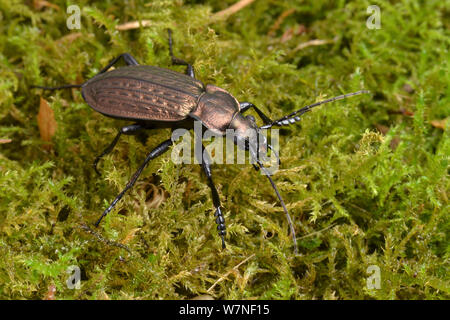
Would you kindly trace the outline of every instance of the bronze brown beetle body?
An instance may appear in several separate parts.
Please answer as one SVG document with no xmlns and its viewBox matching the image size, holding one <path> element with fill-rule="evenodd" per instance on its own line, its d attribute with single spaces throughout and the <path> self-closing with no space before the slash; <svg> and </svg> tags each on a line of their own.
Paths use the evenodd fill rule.
<svg viewBox="0 0 450 320">
<path fill-rule="evenodd" d="M 66 85 L 55 87 L 32 86 L 47 90 L 55 90 L 69 88 L 81 88 L 82 95 L 87 104 L 95 110 L 109 117 L 133 121 L 133 124 L 121 128 L 112 142 L 94 161 L 94 169 L 98 174 L 97 163 L 101 158 L 112 151 L 122 134 L 134 134 L 140 130 L 158 128 L 191 128 L 195 120 L 201 121 L 204 127 L 220 135 L 225 135 L 227 129 L 234 129 L 234 142 L 239 145 L 244 145 L 258 166 L 254 165 L 256 169 L 261 169 L 272 185 L 287 217 L 294 245 L 295 252 L 297 252 L 297 246 L 294 227 L 287 209 L 274 183 L 259 157 L 260 152 L 266 153 L 266 141 L 249 143 L 262 130 L 277 126 L 290 125 L 300 120 L 300 116 L 321 104 L 368 92 L 364 90 L 339 96 L 309 105 L 273 121 L 254 105 L 248 102 L 240 102 L 227 91 L 213 85 L 205 85 L 195 78 L 193 65 L 173 56 L 171 30 L 169 30 L 169 48 L 172 64 L 186 66 L 186 74 L 159 67 L 140 65 L 130 54 L 125 53 L 115 58 L 95 76 L 81 85 Z M 224 249 L 226 230 L 225 221 L 221 208 L 219 195 L 213 181 L 211 171 L 211 160 L 206 152 L 202 152 L 200 163 L 207 177 L 215 209 L 215 221 Z M 123 196 L 135 183 L 149 161 L 166 152 L 173 143 L 172 139 L 168 139 L 152 150 L 124 188 L 104 211 L 95 224 L 97 226 Z M 258 127 L 253 116 L 244 116 L 243 113 L 251 108 L 256 112 L 264 122 L 264 126 Z M 128 66 L 107 71 L 122 58 Z"/>
</svg>

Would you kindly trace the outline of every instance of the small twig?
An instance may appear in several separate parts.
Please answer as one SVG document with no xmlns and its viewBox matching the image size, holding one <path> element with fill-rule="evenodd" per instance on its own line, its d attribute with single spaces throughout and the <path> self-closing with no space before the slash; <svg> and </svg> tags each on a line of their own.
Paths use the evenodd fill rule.
<svg viewBox="0 0 450 320">
<path fill-rule="evenodd" d="M 135 21 L 129 22 L 119 25 L 115 26 L 116 30 L 123 31 L 134 29 L 137 29 L 141 27 L 146 27 L 151 26 L 151 21 L 149 20 L 144 20 L 140 21 Z"/>
<path fill-rule="evenodd" d="M 214 289 L 215 286 L 222 281 L 225 280 L 228 275 L 234 271 L 238 270 L 239 267 L 255 256 L 255 254 L 252 254 L 230 270 L 224 275 L 219 278 L 207 291 L 208 292 L 209 292 Z"/>
<path fill-rule="evenodd" d="M 229 7 L 212 15 L 211 19 L 214 20 L 218 20 L 225 19 L 234 14 L 237 12 L 250 4 L 256 0 L 241 0 Z"/>
<path fill-rule="evenodd" d="M 370 214 L 370 212 L 369 212 L 365 209 L 358 206 L 354 204 L 349 202 L 348 204 L 353 207 L 367 214 Z M 377 129 L 383 134 L 385 135 L 387 132 L 389 128 L 385 127 L 386 126 L 380 127 L 377 125 L 376 124 Z M 383 127 L 387 128 L 387 129 L 385 132 Z"/>
<path fill-rule="evenodd" d="M 285 10 L 277 19 L 270 29 L 268 33 L 268 36 L 273 36 L 275 33 L 279 28 L 282 23 L 287 17 L 295 12 L 295 8 L 290 8 L 292 9 Z"/>
<path fill-rule="evenodd" d="M 332 228 L 338 224 L 336 223 L 334 223 L 329 226 L 324 228 L 324 229 L 316 231 L 306 235 L 299 238 L 297 239 L 299 240 L 310 237 L 317 234 Z"/>
<path fill-rule="evenodd" d="M 337 40 L 334 40 L 336 39 L 330 40 L 315 39 L 299 44 L 293 51 L 293 52 L 305 49 L 306 48 L 312 46 L 318 46 L 333 43 Z"/>
<path fill-rule="evenodd" d="M 80 32 L 75 32 L 77 33 L 70 33 L 62 37 L 57 40 L 56 39 L 57 43 L 62 43 L 67 42 L 71 43 L 78 38 L 83 36 L 84 35 Z"/>
</svg>

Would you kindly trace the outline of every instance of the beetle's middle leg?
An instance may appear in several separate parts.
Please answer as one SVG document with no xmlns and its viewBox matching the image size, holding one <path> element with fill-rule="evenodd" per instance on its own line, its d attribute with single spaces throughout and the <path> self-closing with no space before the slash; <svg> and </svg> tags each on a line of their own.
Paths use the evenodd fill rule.
<svg viewBox="0 0 450 320">
<path fill-rule="evenodd" d="M 132 124 L 134 125 L 125 126 L 121 128 L 114 139 L 108 147 L 98 156 L 96 158 L 93 163 L 94 170 L 95 170 L 98 175 L 100 175 L 100 173 L 97 168 L 97 165 L 100 159 L 111 152 L 117 143 L 119 139 L 122 134 L 131 135 L 136 134 L 138 131 L 149 128 L 140 124 Z"/>
<path fill-rule="evenodd" d="M 110 205 L 102 214 L 95 224 L 95 226 L 98 226 L 102 219 L 113 209 L 116 204 L 124 195 L 128 189 L 132 188 L 135 183 L 142 172 L 150 160 L 154 159 L 159 156 L 166 152 L 173 143 L 171 139 L 168 139 L 160 144 L 149 153 L 146 158 L 144 162 L 134 174 L 123 190 L 116 197 Z"/>
<path fill-rule="evenodd" d="M 186 67 L 186 74 L 193 78 L 195 78 L 195 76 L 194 69 L 192 65 L 188 63 L 184 60 L 174 57 L 173 52 L 173 50 L 172 45 L 173 47 L 172 38 L 172 30 L 170 29 L 168 29 L 168 33 L 169 51 L 171 57 L 172 63 L 172 64 L 177 65 L 185 65 Z"/>
</svg>

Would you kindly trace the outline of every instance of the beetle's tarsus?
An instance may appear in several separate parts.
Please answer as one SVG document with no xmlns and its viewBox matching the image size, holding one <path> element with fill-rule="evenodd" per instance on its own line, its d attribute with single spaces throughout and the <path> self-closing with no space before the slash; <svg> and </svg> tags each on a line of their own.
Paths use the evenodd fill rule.
<svg viewBox="0 0 450 320">
<path fill-rule="evenodd" d="M 225 250 L 226 248 L 225 239 L 224 241 L 224 236 L 221 236 L 222 244 L 222 249 Z"/>
<path fill-rule="evenodd" d="M 226 234 L 226 226 L 224 217 L 221 209 L 220 198 L 212 178 L 211 169 L 211 160 L 207 152 L 205 152 L 205 148 L 202 143 L 202 148 L 201 159 L 198 159 L 207 177 L 209 186 L 212 194 L 212 198 L 215 209 L 216 209 L 214 214 L 217 227 L 218 233 L 222 240 L 222 246 L 224 249 L 225 243 L 224 238 Z M 198 154 L 197 157 L 201 157 Z"/>
<path fill-rule="evenodd" d="M 94 171 L 96 172 L 98 176 L 101 176 L 101 174 L 97 167 L 97 165 L 100 159 L 98 156 L 94 161 L 93 164 Z"/>
</svg>

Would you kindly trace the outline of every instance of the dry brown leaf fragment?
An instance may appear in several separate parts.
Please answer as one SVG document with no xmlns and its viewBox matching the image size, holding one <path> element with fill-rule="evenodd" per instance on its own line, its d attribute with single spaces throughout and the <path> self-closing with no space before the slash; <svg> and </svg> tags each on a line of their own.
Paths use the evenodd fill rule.
<svg viewBox="0 0 450 320">
<path fill-rule="evenodd" d="M 55 300 L 56 286 L 53 284 L 52 284 L 48 286 L 48 290 L 44 297 L 43 296 L 43 300 Z"/>
<path fill-rule="evenodd" d="M 375 124 L 375 126 L 378 130 L 378 131 L 384 135 L 386 135 L 389 130 L 389 127 L 386 126 L 381 124 Z"/>
<path fill-rule="evenodd" d="M 444 118 L 446 119 L 436 120 L 434 120 L 430 121 L 430 123 L 433 127 L 438 128 L 444 130 L 445 130 L 446 125 L 448 118 Z"/>
<path fill-rule="evenodd" d="M 414 112 L 411 111 L 403 108 L 401 108 L 399 109 L 400 113 L 401 113 L 406 116 L 414 116 Z"/>
<path fill-rule="evenodd" d="M 375 124 L 375 126 L 378 130 L 383 136 L 387 135 L 387 134 L 390 129 L 390 128 L 384 125 L 379 124 Z M 390 144 L 391 149 L 394 150 L 396 149 L 401 141 L 399 137 L 398 136 L 394 136 L 391 141 Z"/>
<path fill-rule="evenodd" d="M 45 7 L 50 7 L 55 9 L 56 10 L 60 10 L 60 7 L 57 5 L 44 0 L 33 0 L 33 6 L 35 10 L 40 10 Z"/>
<path fill-rule="evenodd" d="M 392 110 L 388 111 L 388 113 L 393 114 L 401 114 L 401 115 L 410 117 L 414 116 L 414 112 L 411 111 L 402 107 L 400 107 L 400 108 L 396 110 Z M 398 98 L 400 96 L 398 95 L 394 95 Z M 401 100 L 398 101 L 401 102 Z"/>
<path fill-rule="evenodd" d="M 37 120 L 40 134 L 42 140 L 46 142 L 50 142 L 56 131 L 57 125 L 56 121 L 54 117 L 54 113 L 47 101 L 41 97 L 40 102 L 39 112 L 37 116 Z M 48 150 L 53 147 L 49 144 L 45 144 L 43 147 Z"/>
</svg>

